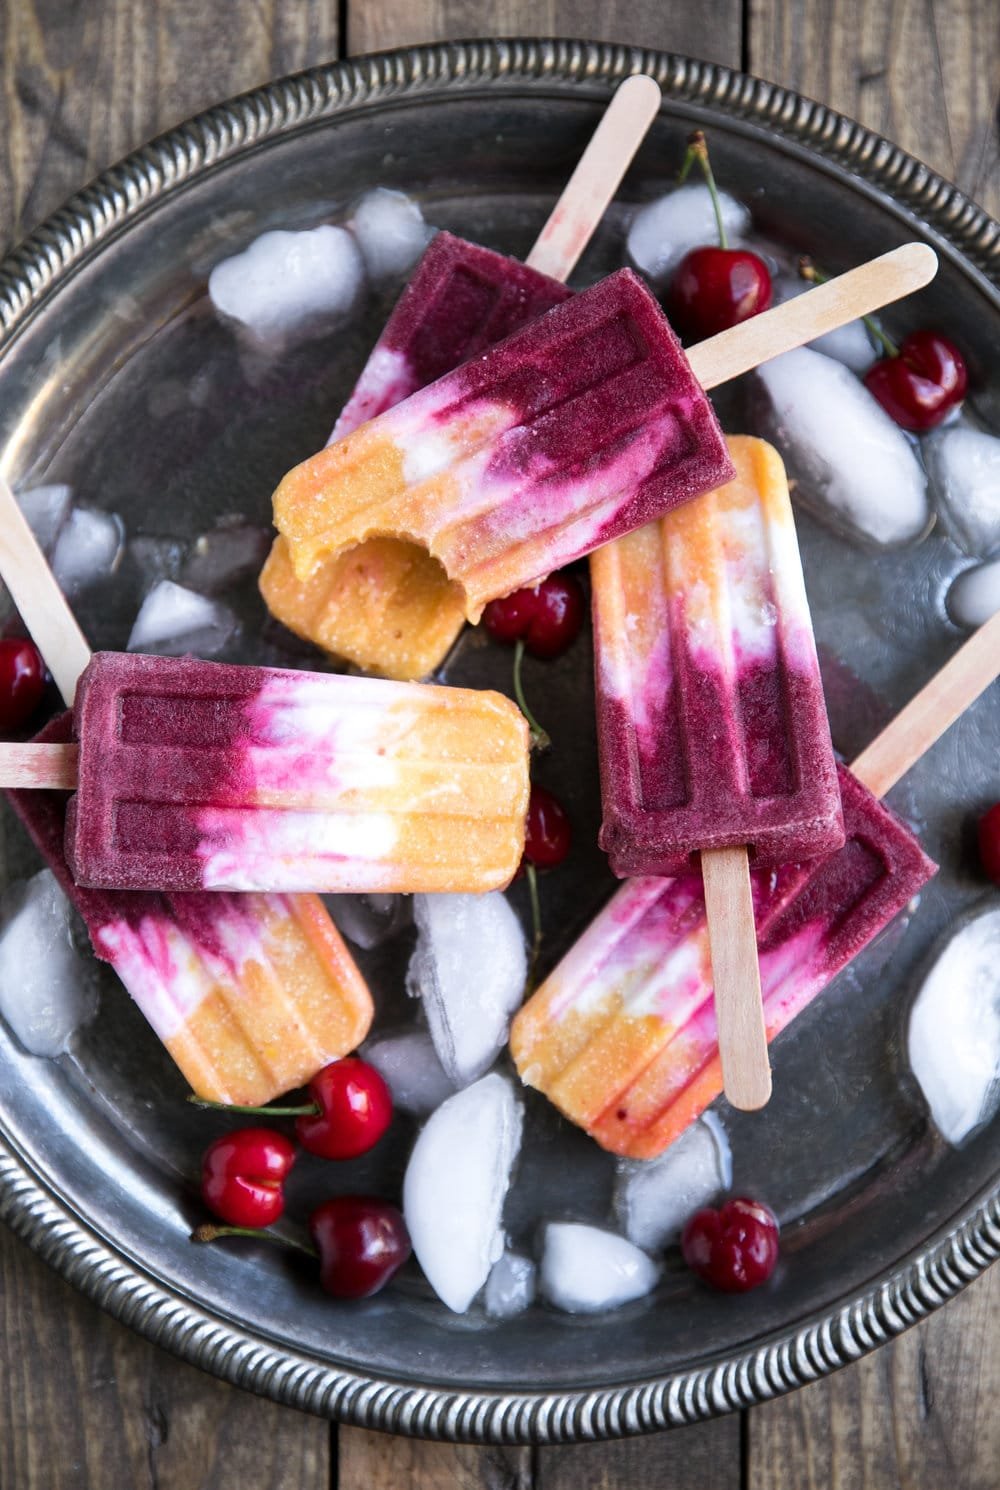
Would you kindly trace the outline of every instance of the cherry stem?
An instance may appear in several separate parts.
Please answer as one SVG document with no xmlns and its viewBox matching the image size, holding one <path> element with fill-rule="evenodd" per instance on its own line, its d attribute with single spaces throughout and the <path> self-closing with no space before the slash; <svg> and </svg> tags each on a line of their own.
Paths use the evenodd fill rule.
<svg viewBox="0 0 1000 1490">
<path fill-rule="evenodd" d="M 529 996 L 534 991 L 536 968 L 543 938 L 537 870 L 532 862 L 526 861 L 525 870 L 528 883 L 532 917 L 533 935 L 529 962 L 525 997 Z"/>
<path fill-rule="evenodd" d="M 212 1224 L 204 1224 L 197 1227 L 190 1235 L 190 1240 L 199 1243 L 210 1243 L 220 1238 L 231 1236 L 237 1236 L 268 1240 L 302 1252 L 315 1259 L 319 1260 L 319 1253 L 315 1248 L 308 1244 L 280 1234 L 259 1228 L 251 1228 L 235 1226 L 220 1226 Z"/>
<path fill-rule="evenodd" d="M 871 337 L 891 358 L 900 356 L 899 348 L 874 320 L 871 316 L 865 315 L 861 318 Z M 800 277 L 810 283 L 821 284 L 828 282 L 830 276 L 819 270 L 808 256 L 801 256 L 798 261 L 798 270 Z"/>
<path fill-rule="evenodd" d="M 314 1103 L 292 1106 L 245 1106 L 203 1099 L 193 1093 L 188 1095 L 187 1101 L 196 1107 L 250 1115 L 262 1115 L 271 1117 L 298 1116 L 319 1116 L 322 1110 L 318 1103 Z"/>
<path fill-rule="evenodd" d="M 521 672 L 525 648 L 523 639 L 518 639 L 515 648 L 513 678 L 514 693 L 518 705 L 529 724 L 531 736 L 531 748 L 540 751 L 549 748 L 551 741 L 547 732 L 541 727 L 528 706 L 523 690 Z"/>
<path fill-rule="evenodd" d="M 720 197 L 712 169 L 706 140 L 703 131 L 697 129 L 688 138 L 687 149 L 678 179 L 678 184 L 683 185 L 696 159 L 699 164 L 709 192 L 716 220 L 720 248 L 728 251 L 729 245 L 724 223 Z"/>
</svg>

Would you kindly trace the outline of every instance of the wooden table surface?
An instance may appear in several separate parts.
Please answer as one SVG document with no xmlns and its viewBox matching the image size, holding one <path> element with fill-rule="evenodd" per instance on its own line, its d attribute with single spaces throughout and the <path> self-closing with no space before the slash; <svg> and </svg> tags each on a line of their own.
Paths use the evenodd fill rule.
<svg viewBox="0 0 1000 1490">
<path fill-rule="evenodd" d="M 859 1363 L 779 1401 L 719 1421 L 624 1443 L 543 1450 L 454 1448 L 340 1428 L 239 1392 L 175 1360 L 95 1310 L 0 1228 L 0 1488 L 208 1490 L 423 1490 L 483 1486 L 510 1489 L 780 1490 L 804 1487 L 864 1490 L 997 1490 L 1000 1480 L 1000 1269 L 995 1269 L 922 1324 Z M 287 72 L 333 59 L 402 44 L 494 34 L 570 35 L 674 50 L 748 70 L 830 104 L 902 144 L 1000 217 L 997 122 L 1000 26 L 996 0 L 526 0 L 291 0 L 86 0 L 2 0 L 1 238 L 13 243 L 90 177 L 153 135 L 210 104 Z"/>
</svg>

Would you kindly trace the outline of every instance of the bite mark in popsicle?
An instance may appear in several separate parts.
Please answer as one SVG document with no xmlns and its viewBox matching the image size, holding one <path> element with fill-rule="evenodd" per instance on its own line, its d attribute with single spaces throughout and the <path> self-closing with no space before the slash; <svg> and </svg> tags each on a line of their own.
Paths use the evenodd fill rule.
<svg viewBox="0 0 1000 1490">
<path fill-rule="evenodd" d="M 563 284 L 592 235 L 659 106 L 660 90 L 652 79 L 638 74 L 622 82 L 525 264 L 443 232 L 433 240 L 385 326 L 336 425 L 330 441 L 337 440 L 497 342 L 571 295 Z M 260 577 L 261 592 L 272 613 L 295 633 L 371 672 L 402 680 L 420 679 L 437 668 L 466 621 L 462 591 L 420 545 L 396 538 L 372 538 L 324 561 L 308 581 L 296 577 L 284 538 L 278 537 Z"/>
</svg>

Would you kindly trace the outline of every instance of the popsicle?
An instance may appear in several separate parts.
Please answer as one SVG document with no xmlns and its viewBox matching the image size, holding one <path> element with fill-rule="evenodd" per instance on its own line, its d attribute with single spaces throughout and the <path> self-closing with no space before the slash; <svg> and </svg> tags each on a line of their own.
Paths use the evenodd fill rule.
<svg viewBox="0 0 1000 1490">
<path fill-rule="evenodd" d="M 702 888 L 696 872 L 669 879 L 644 877 L 626 882 L 515 1018 L 510 1046 L 523 1081 L 540 1090 L 608 1150 L 635 1158 L 652 1158 L 666 1148 L 723 1089 Z M 753 872 L 752 879 L 768 1039 L 774 1039 L 893 918 L 936 870 L 906 826 L 877 799 L 927 750 L 1000 671 L 1000 613 L 978 631 L 853 764 L 839 771 L 847 840 L 841 850 L 807 864 Z"/>
<path fill-rule="evenodd" d="M 462 591 L 466 617 L 474 622 L 485 605 L 733 478 L 722 435 L 704 390 L 877 305 L 908 293 L 934 276 L 937 258 L 925 245 L 910 244 L 719 335 L 684 355 L 652 295 L 631 271 L 622 270 L 540 317 L 489 351 L 431 384 L 289 472 L 274 494 L 275 519 L 298 579 L 306 583 L 329 557 L 377 535 L 421 544 Z"/>
<path fill-rule="evenodd" d="M 215 1101 L 260 1105 L 309 1080 L 322 1066 L 354 1049 L 366 1037 L 374 1012 L 367 987 L 318 896 L 108 893 L 80 888 L 71 878 L 64 854 L 66 796 L 62 791 L 26 790 L 7 793 L 10 803 L 87 926 L 97 956 L 110 963 L 197 1095 Z M 0 567 L 26 623 L 45 643 L 49 664 L 65 697 L 73 698 L 76 669 L 87 662 L 87 646 L 30 534 L 26 548 L 23 525 L 7 518 L 14 499 L 0 481 Z M 59 749 L 72 733 L 69 713 L 47 724 L 39 737 L 45 747 Z"/>
<path fill-rule="evenodd" d="M 784 468 L 776 450 L 757 438 L 730 437 L 727 445 L 737 474 L 733 482 L 596 551 L 591 557 L 597 715 L 603 810 L 600 841 L 617 876 L 674 875 L 696 865 L 699 851 L 750 843 L 755 864 L 766 866 L 811 858 L 842 846 L 843 828 L 833 751 Z"/>
<path fill-rule="evenodd" d="M 122 890 L 483 891 L 508 884 L 520 864 L 528 796 L 528 732 L 520 711 L 505 697 L 490 692 L 119 653 L 96 653 L 79 679 L 74 712 L 75 746 L 0 746 L 0 785 L 66 785 L 76 766 L 76 790 L 67 810 L 66 858 L 79 885 Z M 30 775 L 18 775 L 17 764 L 27 761 Z"/>
<path fill-rule="evenodd" d="M 760 867 L 806 860 L 835 850 L 845 842 L 840 794 L 785 471 L 777 451 L 760 440 L 732 436 L 728 445 L 737 475 L 731 483 L 596 551 L 591 558 L 597 718 L 603 810 L 600 841 L 617 876 L 675 875 L 701 863 L 705 886 L 726 1091 L 734 1105 L 753 1109 L 766 1103 L 770 1089 L 745 847 Z M 723 874 L 721 922 L 716 880 Z M 737 892 L 745 897 L 742 922 L 738 918 Z M 736 875 L 736 891 L 727 885 L 725 875 Z"/>
<path fill-rule="evenodd" d="M 660 90 L 653 79 L 639 74 L 624 81 L 616 93 L 525 264 L 442 231 L 433 239 L 385 326 L 335 426 L 331 440 L 338 440 L 570 296 L 564 283 L 592 235 L 660 104 Z M 307 581 L 296 578 L 284 538 L 278 536 L 262 572 L 259 586 L 270 611 L 289 629 L 367 671 L 403 681 L 423 678 L 439 665 L 465 622 L 461 593 L 434 558 L 417 545 L 394 537 L 372 538 L 341 554 L 330 556 Z"/>
</svg>

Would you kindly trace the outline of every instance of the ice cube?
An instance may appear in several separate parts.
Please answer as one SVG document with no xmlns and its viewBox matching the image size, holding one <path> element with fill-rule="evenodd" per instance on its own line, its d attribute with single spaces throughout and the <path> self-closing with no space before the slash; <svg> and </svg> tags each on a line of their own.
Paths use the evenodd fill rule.
<svg viewBox="0 0 1000 1490">
<path fill-rule="evenodd" d="M 949 614 L 956 625 L 972 630 L 985 623 L 1000 607 L 1000 557 L 989 562 L 967 569 L 958 575 L 953 582 L 947 596 L 946 604 Z"/>
<path fill-rule="evenodd" d="M 442 1065 L 457 1086 L 466 1086 L 489 1068 L 507 1039 L 511 1019 L 523 1000 L 527 968 L 524 936 L 515 913 L 500 890 L 479 895 L 442 893 L 415 896 L 413 901 L 418 940 L 407 973 L 407 992 L 422 999 L 430 1031 Z"/>
<path fill-rule="evenodd" d="M 942 523 L 957 545 L 973 557 L 983 557 L 1000 547 L 1000 438 L 961 423 L 941 432 L 925 443 L 927 460 L 938 501 Z"/>
<path fill-rule="evenodd" d="M 658 1251 L 674 1240 L 691 1214 L 712 1202 L 732 1184 L 732 1161 L 730 1145 L 717 1115 L 707 1112 L 654 1161 L 617 1161 L 614 1200 L 615 1212 L 628 1239 L 648 1251 Z"/>
<path fill-rule="evenodd" d="M 72 509 L 58 536 L 51 557 L 51 567 L 60 586 L 67 596 L 73 596 L 96 582 L 114 574 L 120 562 L 124 546 L 124 524 L 117 514 L 81 506 Z"/>
<path fill-rule="evenodd" d="M 659 1270 L 655 1262 L 643 1251 L 620 1235 L 583 1223 L 552 1222 L 545 1227 L 539 1285 L 541 1293 L 558 1308 L 571 1313 L 595 1312 L 613 1308 L 649 1293 L 657 1283 Z"/>
<path fill-rule="evenodd" d="M 242 522 L 223 522 L 213 530 L 197 539 L 179 577 L 183 585 L 204 594 L 215 595 L 243 578 L 259 571 L 270 549 L 271 535 L 267 530 Z"/>
<path fill-rule="evenodd" d="M 350 224 L 357 238 L 369 277 L 374 282 L 404 275 L 417 261 L 436 230 L 428 226 L 417 203 L 401 192 L 380 187 L 367 192 L 357 204 Z"/>
<path fill-rule="evenodd" d="M 404 1214 L 417 1260 L 438 1296 L 454 1312 L 465 1313 L 503 1251 L 502 1209 L 521 1139 L 523 1112 L 511 1081 L 493 1073 L 448 1099 L 430 1118 L 417 1139 L 406 1170 L 403 1189 Z"/>
<path fill-rule="evenodd" d="M 627 237 L 627 253 L 633 264 L 653 281 L 662 281 L 692 248 L 718 243 L 717 223 L 710 194 L 705 184 L 691 184 L 680 187 L 640 208 L 632 220 Z M 750 213 L 744 205 L 723 191 L 720 195 L 723 221 L 730 244 L 744 236 L 750 229 Z"/>
<path fill-rule="evenodd" d="M 75 949 L 72 934 L 72 911 L 68 900 L 51 871 L 45 868 L 30 879 L 11 884 L 0 902 L 0 1013 L 29 1054 L 50 1058 L 66 1050 L 75 1032 L 95 1015 L 98 1001 L 93 969 Z"/>
<path fill-rule="evenodd" d="M 910 1064 L 927 1102 L 934 1125 L 948 1142 L 955 1146 L 991 1119 L 1000 1105 L 1000 908 L 994 904 L 987 910 L 973 913 L 938 951 L 913 1004 L 909 1020 L 908 1052 Z"/>
<path fill-rule="evenodd" d="M 510 1318 L 525 1311 L 533 1302 L 536 1290 L 537 1268 L 532 1259 L 511 1251 L 505 1251 L 489 1273 L 484 1296 L 484 1306 L 486 1314 L 495 1318 Z"/>
<path fill-rule="evenodd" d="M 187 545 L 183 540 L 168 536 L 143 535 L 130 539 L 128 546 L 128 553 L 144 580 L 151 586 L 164 579 L 177 580 L 184 560 Z"/>
<path fill-rule="evenodd" d="M 40 547 L 50 557 L 60 533 L 69 515 L 73 495 L 71 486 L 60 484 L 37 486 L 17 495 L 17 502 Z"/>
<path fill-rule="evenodd" d="M 324 225 L 301 232 L 278 230 L 265 232 L 240 253 L 217 264 L 209 276 L 209 294 L 217 309 L 249 328 L 258 338 L 269 341 L 318 329 L 350 312 L 362 289 L 365 275 L 361 253 L 353 235 L 346 228 Z"/>
<path fill-rule="evenodd" d="M 343 893 L 323 896 L 324 901 L 333 921 L 342 935 L 366 951 L 380 945 L 410 924 L 412 913 L 410 897 L 399 894 L 373 893 Z"/>
<path fill-rule="evenodd" d="M 893 546 L 917 540 L 928 530 L 932 517 L 924 471 L 910 442 L 854 375 L 840 363 L 816 351 L 802 348 L 783 355 L 757 368 L 754 419 L 756 431 L 776 445 L 796 483 L 794 496 L 837 529 L 880 546 Z"/>
<path fill-rule="evenodd" d="M 454 1094 L 455 1088 L 441 1065 L 429 1034 L 423 1030 L 409 1030 L 386 1034 L 368 1043 L 362 1050 L 363 1057 L 377 1068 L 390 1088 L 395 1106 L 417 1116 L 427 1116 Z"/>
<path fill-rule="evenodd" d="M 193 655 L 203 657 L 215 655 L 225 647 L 237 630 L 237 618 L 224 606 L 168 580 L 162 580 L 150 590 L 140 608 L 127 643 L 127 650 L 170 656 Z"/>
<path fill-rule="evenodd" d="M 867 371 L 879 355 L 874 347 L 864 322 L 859 319 L 849 322 L 807 344 L 810 348 L 844 364 L 859 375 Z M 773 279 L 773 302 L 776 306 L 805 292 L 812 287 L 799 277 L 790 275 L 779 275 Z"/>
</svg>

